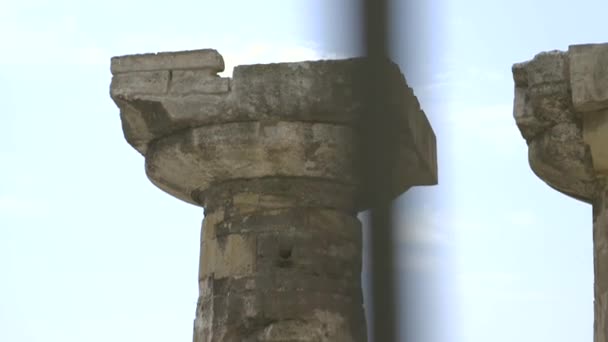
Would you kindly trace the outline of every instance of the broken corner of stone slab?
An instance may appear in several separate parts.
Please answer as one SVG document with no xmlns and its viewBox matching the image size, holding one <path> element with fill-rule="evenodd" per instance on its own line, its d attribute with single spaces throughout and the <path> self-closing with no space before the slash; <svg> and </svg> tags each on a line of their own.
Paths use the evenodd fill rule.
<svg viewBox="0 0 608 342">
<path fill-rule="evenodd" d="M 608 175 L 608 43 L 572 45 L 565 51 L 554 50 L 537 54 L 530 61 L 514 64 L 512 70 L 515 84 L 514 117 L 518 127 L 528 146 L 530 165 L 535 174 L 556 190 L 582 201 L 591 203 Z"/>
<path fill-rule="evenodd" d="M 362 143 L 358 128 L 362 114 L 361 71 L 366 64 L 365 58 L 248 65 L 236 66 L 231 79 L 216 75 L 225 69 L 223 58 L 215 49 L 198 50 L 113 57 L 111 63 L 112 79 L 110 95 L 119 108 L 125 139 L 145 157 L 146 174 L 153 183 L 164 191 L 191 204 L 201 205 L 198 195 L 212 184 L 229 180 L 269 177 L 308 177 L 351 185 L 363 193 L 358 151 Z M 393 131 L 388 133 L 400 149 L 393 168 L 385 173 L 394 181 L 394 198 L 412 186 L 437 184 L 436 138 L 427 118 L 396 64 L 387 61 L 391 82 L 390 87 L 391 111 L 377 116 L 382 120 L 389 120 Z M 357 207 L 363 210 L 368 204 L 360 198 Z"/>
</svg>

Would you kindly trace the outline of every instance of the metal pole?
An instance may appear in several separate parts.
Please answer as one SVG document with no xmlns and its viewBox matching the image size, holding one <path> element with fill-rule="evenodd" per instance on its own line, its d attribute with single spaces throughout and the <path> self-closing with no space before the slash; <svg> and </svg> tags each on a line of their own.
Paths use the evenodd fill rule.
<svg viewBox="0 0 608 342">
<path fill-rule="evenodd" d="M 370 252 L 371 250 L 372 298 L 371 334 L 374 342 L 396 342 L 396 326 L 394 262 L 392 219 L 391 211 L 390 180 L 387 176 L 390 166 L 396 155 L 396 146 L 389 141 L 387 132 L 391 131 L 383 109 L 388 108 L 387 88 L 391 86 L 388 78 L 386 64 L 388 57 L 388 23 L 387 18 L 388 0 L 364 0 L 363 20 L 365 53 L 370 62 L 370 66 L 366 71 L 363 88 L 367 96 L 366 110 L 363 118 L 364 138 L 362 146 L 364 157 L 364 173 L 369 183 L 366 187 L 372 203 L 370 216 L 371 232 Z"/>
</svg>

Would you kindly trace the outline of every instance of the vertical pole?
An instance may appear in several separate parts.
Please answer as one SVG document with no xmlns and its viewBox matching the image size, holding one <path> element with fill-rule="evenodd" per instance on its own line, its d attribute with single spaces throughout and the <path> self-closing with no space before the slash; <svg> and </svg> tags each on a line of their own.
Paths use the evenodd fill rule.
<svg viewBox="0 0 608 342">
<path fill-rule="evenodd" d="M 390 163 L 396 157 L 395 148 L 387 139 L 390 128 L 383 109 L 388 107 L 387 89 L 390 85 L 385 65 L 388 58 L 387 0 L 364 0 L 363 21 L 364 51 L 370 62 L 363 81 L 363 88 L 367 96 L 366 107 L 363 118 L 363 140 L 362 149 L 364 174 L 368 183 L 366 196 L 369 196 L 372 204 L 370 216 L 371 230 L 371 249 L 372 301 L 371 334 L 374 342 L 396 342 L 395 315 L 393 240 L 392 235 L 390 189 Z"/>
</svg>

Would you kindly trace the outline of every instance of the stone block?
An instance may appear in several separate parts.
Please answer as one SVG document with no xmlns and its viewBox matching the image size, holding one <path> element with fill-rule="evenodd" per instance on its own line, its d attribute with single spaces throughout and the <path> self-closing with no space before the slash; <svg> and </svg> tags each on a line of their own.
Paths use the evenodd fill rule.
<svg viewBox="0 0 608 342">
<path fill-rule="evenodd" d="M 146 94 L 155 95 L 165 94 L 167 92 L 169 81 L 169 71 L 147 71 L 143 72 L 135 72 L 115 75 L 112 79 L 111 88 L 111 95 L 117 97 L 121 97 Z"/>
<path fill-rule="evenodd" d="M 201 280 L 207 277 L 212 276 L 215 270 L 217 249 L 217 241 L 214 239 L 206 241 L 203 241 L 201 245 L 201 250 L 199 262 L 199 279 Z"/>
<path fill-rule="evenodd" d="M 356 217 L 347 214 L 338 210 L 326 209 L 319 209 L 307 211 L 308 230 L 316 233 L 329 239 L 329 238 L 347 241 L 352 241 L 358 244 L 361 244 L 361 223 Z"/>
<path fill-rule="evenodd" d="M 351 122 L 360 111 L 360 99 L 356 99 L 355 82 L 356 69 L 362 64 L 358 58 L 349 60 L 245 65 L 235 67 L 233 75 L 233 90 L 236 98 L 235 107 L 239 112 L 280 118 L 287 120 L 312 120 L 326 122 Z"/>
<path fill-rule="evenodd" d="M 316 275 L 320 277 L 354 279 L 360 276 L 361 268 L 361 246 L 350 241 L 330 240 L 321 235 L 313 234 L 300 230 L 296 230 L 292 232 L 266 233 L 258 235 L 256 268 L 256 272 L 271 273 L 281 268 L 298 270 L 301 275 Z"/>
<path fill-rule="evenodd" d="M 213 75 L 210 76 L 206 70 L 177 70 L 172 72 L 169 94 L 176 94 L 184 95 L 193 94 L 219 94 L 228 92 L 230 89 L 230 78 L 223 78 Z"/>
<path fill-rule="evenodd" d="M 141 111 L 131 103 L 115 97 L 114 101 L 121 107 L 120 114 L 123 132 L 126 140 L 139 152 L 144 156 L 148 147 L 148 142 L 154 138 L 154 134 L 150 130 L 145 116 L 141 115 Z"/>
<path fill-rule="evenodd" d="M 589 145 L 595 171 L 608 176 L 608 110 L 586 113 L 583 118 L 583 135 L 585 143 Z"/>
<path fill-rule="evenodd" d="M 343 277 L 325 277 L 318 274 L 304 274 L 298 270 L 293 268 L 277 268 L 264 272 L 256 271 L 253 275 L 241 277 L 231 277 L 216 279 L 211 277 L 203 278 L 200 282 L 199 292 L 201 297 L 218 296 L 238 295 L 238 294 L 254 292 L 265 292 L 271 290 L 294 292 L 307 292 L 330 293 L 338 294 L 355 299 L 360 299 L 362 295 L 359 282 Z"/>
<path fill-rule="evenodd" d="M 288 231 L 300 227 L 306 227 L 306 216 L 301 209 L 273 209 L 271 210 L 258 210 L 254 212 L 246 213 L 239 212 L 223 222 L 216 227 L 216 231 L 218 236 L 233 234 L 239 234 L 253 232 L 257 233 L 268 232 Z"/>
<path fill-rule="evenodd" d="M 199 278 L 199 301 L 210 297 L 214 295 L 215 291 L 214 285 L 216 280 L 211 276 L 204 276 L 206 277 Z"/>
<path fill-rule="evenodd" d="M 224 214 L 224 208 L 220 208 L 215 211 L 210 213 L 206 213 L 203 221 L 202 234 L 202 241 L 205 241 L 215 239 L 217 234 L 217 225 L 221 223 L 224 219 L 225 212 Z"/>
<path fill-rule="evenodd" d="M 259 201 L 259 207 L 267 209 L 272 208 L 276 209 L 281 208 L 289 208 L 294 207 L 298 205 L 297 201 L 292 197 L 284 195 L 266 194 L 261 194 Z"/>
<path fill-rule="evenodd" d="M 256 193 L 245 192 L 239 193 L 234 195 L 232 203 L 232 213 L 237 214 L 245 214 L 253 212 L 260 209 L 258 203 L 259 205 L 259 199 L 260 195 Z"/>
<path fill-rule="evenodd" d="M 209 75 L 215 74 L 224 70 L 224 63 L 223 58 L 216 50 L 210 49 L 202 49 L 200 50 L 195 50 L 175 52 L 167 52 L 144 54 L 131 55 L 115 57 L 111 58 L 111 70 L 112 74 L 116 74 L 128 72 L 139 71 L 170 70 L 199 69 L 208 70 Z"/>
<path fill-rule="evenodd" d="M 570 78 L 572 93 L 572 101 L 575 109 L 582 112 L 595 111 L 608 107 L 608 44 L 587 44 L 583 45 L 573 45 L 569 47 L 570 69 Z"/>
<path fill-rule="evenodd" d="M 217 279 L 226 277 L 243 276 L 249 275 L 255 270 L 256 254 L 256 238 L 250 235 L 241 235 L 234 234 L 202 242 L 202 247 L 200 265 L 199 280 L 212 275 Z"/>
<path fill-rule="evenodd" d="M 354 202 L 355 186 L 316 178 L 292 178 L 273 177 L 269 178 L 240 179 L 216 184 L 196 195 L 197 202 L 204 206 L 207 210 L 212 211 L 220 207 L 226 208 L 232 202 L 235 195 L 241 193 L 257 193 L 261 195 L 258 204 L 263 211 L 269 212 L 273 209 L 283 209 L 299 207 L 300 209 L 311 208 L 333 208 L 341 212 L 354 213 Z"/>
</svg>

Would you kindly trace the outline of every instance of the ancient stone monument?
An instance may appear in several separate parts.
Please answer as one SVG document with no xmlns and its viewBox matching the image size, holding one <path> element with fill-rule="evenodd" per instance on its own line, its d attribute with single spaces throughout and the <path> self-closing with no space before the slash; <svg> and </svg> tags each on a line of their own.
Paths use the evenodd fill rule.
<svg viewBox="0 0 608 342">
<path fill-rule="evenodd" d="M 361 290 L 361 227 L 356 215 L 366 207 L 358 154 L 361 115 L 377 115 L 377 120 L 391 120 L 393 140 L 400 148 L 400 157 L 386 173 L 394 182 L 394 196 L 399 195 L 413 185 L 431 185 L 437 182 L 435 136 L 411 89 L 407 85 L 397 66 L 387 62 L 395 81 L 390 88 L 392 111 L 384 113 L 361 113 L 361 95 L 357 88 L 357 72 L 366 59 L 237 66 L 231 78 L 218 77 L 224 66 L 223 57 L 213 49 L 116 57 L 112 59 L 111 97 L 119 108 L 125 137 L 131 146 L 145 156 L 145 172 L 153 184 L 176 198 L 204 208 L 199 276 L 199 297 L 194 324 L 194 341 L 366 341 L 366 329 Z"/>
<path fill-rule="evenodd" d="M 553 51 L 540 53 L 528 62 L 516 64 L 512 68 L 515 84 L 514 117 L 519 128 L 528 145 L 530 166 L 536 175 L 556 190 L 593 206 L 593 231 L 595 286 L 595 307 L 594 342 L 608 342 L 608 189 L 606 179 L 608 175 L 608 44 L 571 45 L 567 52 Z"/>
</svg>

